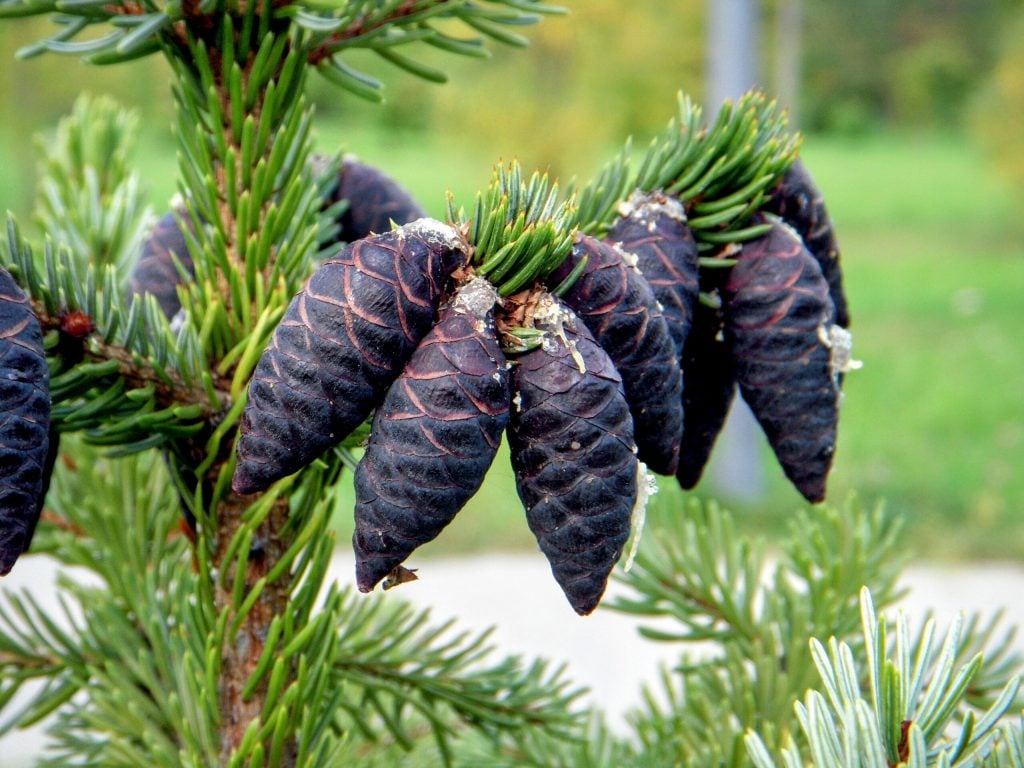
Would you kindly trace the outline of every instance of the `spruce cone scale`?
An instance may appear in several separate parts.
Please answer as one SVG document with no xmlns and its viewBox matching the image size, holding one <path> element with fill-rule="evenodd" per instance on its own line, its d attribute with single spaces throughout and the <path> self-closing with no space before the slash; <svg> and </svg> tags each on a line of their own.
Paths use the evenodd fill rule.
<svg viewBox="0 0 1024 768">
<path fill-rule="evenodd" d="M 182 207 L 174 212 L 169 212 L 158 220 L 149 236 L 143 244 L 140 256 L 129 277 L 129 290 L 136 295 L 147 293 L 153 294 L 167 317 L 175 315 L 181 307 L 176 287 L 182 281 L 182 277 L 174 262 L 172 255 L 176 256 L 181 265 L 189 275 L 194 274 L 194 266 L 184 233 L 179 223 L 179 218 L 188 227 L 192 228 L 191 217 Z"/>
<path fill-rule="evenodd" d="M 657 301 L 643 275 L 623 259 L 633 258 L 617 248 L 582 234 L 577 240 L 570 255 L 551 278 L 555 284 L 586 257 L 587 263 L 584 271 L 564 296 L 565 301 L 583 321 L 601 347 L 607 352 L 621 376 L 634 423 L 634 432 L 640 459 L 654 472 L 671 475 L 675 472 L 682 429 L 682 380 L 677 351 Z"/>
<path fill-rule="evenodd" d="M 403 225 L 428 216 L 424 210 L 411 194 L 390 177 L 374 167 L 346 157 L 340 171 L 340 180 L 333 197 L 333 202 L 346 200 L 349 204 L 338 220 L 340 227 L 338 238 L 345 242 L 354 242 L 370 235 L 390 232 L 392 220 L 396 225 Z"/>
<path fill-rule="evenodd" d="M 233 488 L 240 493 L 253 493 L 302 468 L 328 448 L 339 443 L 366 419 L 432 325 L 448 276 L 466 261 L 468 246 L 453 228 L 426 219 L 384 234 L 357 241 L 318 268 L 301 292 L 293 299 L 255 369 L 241 423 Z"/>
<path fill-rule="evenodd" d="M 618 373 L 607 354 L 593 339 L 586 327 L 561 305 L 549 299 L 550 312 L 545 319 L 538 318 L 537 327 L 546 332 L 544 344 L 518 357 L 512 369 L 513 406 L 507 431 L 518 492 L 526 508 L 528 523 L 551 566 L 553 574 L 575 611 L 583 616 L 595 610 L 606 588 L 608 576 L 621 555 L 630 532 L 632 511 L 637 497 L 638 462 L 634 450 L 631 419 Z"/>
<path fill-rule="evenodd" d="M 682 357 L 683 374 L 686 385 L 683 395 L 684 413 L 684 425 L 676 477 L 682 488 L 688 490 L 696 486 L 702 475 L 716 440 L 721 431 L 735 395 L 736 383 L 731 350 L 722 333 L 722 319 L 720 310 L 698 303 L 695 308 L 694 324 L 687 338 Z"/>
<path fill-rule="evenodd" d="M 686 223 L 686 216 L 680 203 L 659 193 L 642 194 L 636 191 L 622 207 L 622 214 L 609 231 L 605 241 L 619 245 L 621 249 L 636 256 L 639 269 L 649 284 L 655 297 L 661 306 L 663 315 L 677 350 L 681 354 L 694 319 L 694 313 L 699 293 L 699 277 L 698 246 Z"/>
<path fill-rule="evenodd" d="M 737 382 L 744 397 L 761 425 L 787 477 L 811 503 L 824 500 L 826 481 L 835 449 L 839 399 L 839 390 L 828 337 L 834 311 L 826 282 L 815 259 L 788 227 L 775 221 L 769 233 L 745 245 L 729 277 L 726 288 L 725 334 L 732 350 Z"/>
<path fill-rule="evenodd" d="M 797 231 L 807 248 L 817 261 L 828 284 L 830 297 L 835 307 L 835 323 L 844 328 L 849 328 L 850 321 L 840 262 L 840 252 L 832 220 L 827 210 L 824 198 L 804 164 L 798 158 L 773 190 L 764 210 L 779 215 Z"/>
<path fill-rule="evenodd" d="M 354 544 L 358 588 L 366 593 L 422 544 L 435 538 L 478 490 L 495 455 L 508 420 L 510 398 L 507 365 L 495 336 L 493 310 L 497 294 L 484 280 L 468 283 L 420 344 L 377 411 L 367 449 L 355 473 L 356 502 Z"/>
<path fill-rule="evenodd" d="M 18 557 L 28 549 L 41 512 L 44 492 L 52 465 L 52 458 L 48 456 L 50 419 L 49 370 L 45 358 L 41 328 L 27 297 L 6 270 L 0 269 L 0 576 L 9 573 Z"/>
</svg>

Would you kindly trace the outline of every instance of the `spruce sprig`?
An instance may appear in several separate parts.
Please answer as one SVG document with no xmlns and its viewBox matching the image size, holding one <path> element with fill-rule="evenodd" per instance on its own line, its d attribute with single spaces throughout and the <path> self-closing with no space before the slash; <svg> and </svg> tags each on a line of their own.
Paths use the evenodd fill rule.
<svg viewBox="0 0 1024 768">
<path fill-rule="evenodd" d="M 467 241 L 475 248 L 472 263 L 476 271 L 493 282 L 502 296 L 512 295 L 557 269 L 571 250 L 576 231 L 570 224 L 575 214 L 574 199 L 560 200 L 558 184 L 550 181 L 547 175 L 535 172 L 526 181 L 519 163 L 514 161 L 506 165 L 500 164 L 495 167 L 489 188 L 477 194 L 472 214 L 467 214 L 464 207 L 459 207 L 449 193 L 447 207 L 448 222 L 467 231 Z"/>
<path fill-rule="evenodd" d="M 749 222 L 767 198 L 767 193 L 791 165 L 801 142 L 800 135 L 787 132 L 787 119 L 776 103 L 757 90 L 744 94 L 735 102 L 725 101 L 711 126 L 702 127 L 702 108 L 682 93 L 678 98 L 678 110 L 665 129 L 650 142 L 635 171 L 631 142 L 599 171 L 594 180 L 578 192 L 580 202 L 576 221 L 581 231 L 599 236 L 605 234 L 620 213 L 619 207 L 633 191 L 649 192 L 662 191 L 679 199 L 684 205 L 689 224 L 703 251 L 756 237 L 767 231 L 764 225 Z"/>
<path fill-rule="evenodd" d="M 769 571 L 763 547 L 738 533 L 730 516 L 711 504 L 689 503 L 686 515 L 665 515 L 657 496 L 654 500 L 657 524 L 665 524 L 660 536 L 647 538 L 630 572 L 621 579 L 634 594 L 615 598 L 610 607 L 639 617 L 660 619 L 658 626 L 640 626 L 640 633 L 653 641 L 692 644 L 714 641 L 716 652 L 702 655 L 698 663 L 684 655 L 677 669 L 664 673 L 658 685 L 646 691 L 644 708 L 631 716 L 633 726 L 652 764 L 746 764 L 741 734 L 745 728 L 756 728 L 766 743 L 776 747 L 786 742 L 797 727 L 791 704 L 817 679 L 805 647 L 810 637 L 834 631 L 844 638 L 857 630 L 857 598 L 862 584 L 869 583 L 887 605 L 897 597 L 896 580 L 902 559 L 897 546 L 895 523 L 879 509 L 866 510 L 852 500 L 844 509 L 800 516 L 783 545 L 783 558 Z"/>
<path fill-rule="evenodd" d="M 981 652 L 962 665 L 956 663 L 965 643 L 963 617 L 956 618 L 942 641 L 937 638 L 934 620 L 929 620 L 913 643 L 907 618 L 901 614 L 896 621 L 894 640 L 890 639 L 885 620 L 877 616 L 870 590 L 864 589 L 860 595 L 865 658 L 861 669 L 852 646 L 832 636 L 827 642 L 811 640 L 811 654 L 820 677 L 820 689 L 811 691 L 796 706 L 798 720 L 807 746 L 803 750 L 792 743 L 781 750 L 782 765 L 829 766 L 839 764 L 853 768 L 872 768 L 944 766 L 1013 765 L 1020 753 L 1020 731 L 1011 726 L 1000 728 L 1000 719 L 1014 705 L 1020 686 L 1020 677 L 1010 678 L 986 710 L 975 710 L 966 704 L 967 692 L 985 662 Z M 777 764 L 761 738 L 751 731 L 746 743 L 757 768 L 774 768 Z"/>
<path fill-rule="evenodd" d="M 77 55 L 96 65 L 123 63 L 157 53 L 186 51 L 196 35 L 211 41 L 210 31 L 224 13 L 235 18 L 240 39 L 263 38 L 268 32 L 292 25 L 304 34 L 295 41 L 305 60 L 331 82 L 360 97 L 380 102 L 384 83 L 347 63 L 343 54 L 356 49 L 369 50 L 392 65 L 426 81 L 445 82 L 445 73 L 423 59 L 424 46 L 455 55 L 482 58 L 489 56 L 485 41 L 523 48 L 528 40 L 512 30 L 536 23 L 541 16 L 565 13 L 562 8 L 537 0 L 407 0 L 364 1 L 360 0 L 273 0 L 266 9 L 259 3 L 228 5 L 212 0 L 204 2 L 109 0 L 0 0 L 0 19 L 50 15 L 60 29 L 18 51 L 21 59 L 48 53 Z M 452 34 L 453 21 L 469 31 L 469 37 Z"/>
<path fill-rule="evenodd" d="M 37 149 L 42 157 L 35 222 L 40 232 L 65 245 L 83 267 L 87 264 L 115 264 L 119 275 L 125 275 L 137 256 L 151 216 L 139 176 L 131 165 L 139 119 L 137 113 L 124 110 L 110 98 L 82 96 L 76 100 L 70 114 L 59 122 L 55 140 L 46 145 L 37 140 Z"/>
</svg>

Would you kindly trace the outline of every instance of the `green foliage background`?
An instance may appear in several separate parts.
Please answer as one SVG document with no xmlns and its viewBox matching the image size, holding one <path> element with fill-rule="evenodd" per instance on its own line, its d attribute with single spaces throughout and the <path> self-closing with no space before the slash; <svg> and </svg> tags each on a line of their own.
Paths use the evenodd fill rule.
<svg viewBox="0 0 1024 768">
<path fill-rule="evenodd" d="M 1024 189 L 1024 133 L 1019 129 L 1024 122 L 1024 48 L 1019 44 L 1024 35 L 1024 7 L 1012 17 L 1000 37 L 1000 54 L 991 77 L 986 81 L 977 97 L 972 116 L 972 132 L 984 146 L 991 160 L 1020 189 Z"/>
</svg>

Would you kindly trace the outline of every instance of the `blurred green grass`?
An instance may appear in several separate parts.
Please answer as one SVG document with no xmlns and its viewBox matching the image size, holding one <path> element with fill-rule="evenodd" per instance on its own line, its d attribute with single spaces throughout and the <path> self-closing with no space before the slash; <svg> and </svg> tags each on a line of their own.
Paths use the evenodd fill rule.
<svg viewBox="0 0 1024 768">
<path fill-rule="evenodd" d="M 864 368 L 847 376 L 836 465 L 829 485 L 832 500 L 856 491 L 867 503 L 881 498 L 906 521 L 915 555 L 950 558 L 1022 558 L 1024 549 L 1024 350 L 1019 338 L 1024 325 L 1024 226 L 1017 215 L 1021 201 L 993 175 L 979 153 L 954 136 L 881 134 L 851 139 L 811 136 L 802 152 L 825 194 L 839 234 L 853 321 L 855 356 L 864 361 Z M 437 134 L 353 128 L 334 121 L 320 127 L 318 148 L 327 152 L 343 147 L 388 170 L 417 195 L 432 214 L 441 215 L 446 188 L 468 207 L 475 191 L 486 183 L 496 158 L 484 141 L 469 142 L 456 131 Z M 517 498 L 507 456 L 498 456 L 485 486 L 438 541 L 423 547 L 422 555 L 535 547 Z M 784 479 L 761 436 L 765 493 L 755 502 L 729 497 L 706 479 L 696 493 L 722 499 L 748 528 L 768 533 L 780 527 L 803 502 Z M 176 168 L 168 130 L 145 124 L 137 155 L 158 212 L 175 189 Z M 0 208 L 12 207 L 25 216 L 25 178 L 0 173 Z M 342 543 L 351 535 L 352 488 L 346 484 L 338 498 L 337 528 Z M 0 169 L 25 163 L 0 134 Z M 592 167 L 579 169 L 584 179 L 617 148 L 594 148 Z M 665 481 L 663 494 L 680 493 Z"/>
</svg>

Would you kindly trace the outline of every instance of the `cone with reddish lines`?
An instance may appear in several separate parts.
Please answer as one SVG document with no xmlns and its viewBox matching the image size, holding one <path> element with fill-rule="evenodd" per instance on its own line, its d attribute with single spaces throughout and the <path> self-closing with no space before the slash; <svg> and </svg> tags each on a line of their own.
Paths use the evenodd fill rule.
<svg viewBox="0 0 1024 768">
<path fill-rule="evenodd" d="M 821 499 L 835 439 L 836 395 L 843 372 L 857 366 L 849 357 L 851 339 L 840 326 L 849 322 L 834 234 L 820 195 L 797 156 L 801 137 L 788 131 L 786 115 L 762 93 L 752 91 L 722 105 L 710 125 L 692 100 L 681 96 L 678 116 L 652 141 L 634 173 L 635 154 L 628 145 L 580 193 L 577 221 L 582 231 L 605 236 L 638 254 L 638 264 L 670 319 L 677 306 L 694 307 L 689 328 L 670 320 L 675 341 L 685 337 L 681 350 L 683 377 L 683 426 L 676 477 L 687 490 L 698 482 L 734 396 L 737 382 L 760 419 L 788 476 L 808 499 Z M 805 236 L 814 255 L 800 247 L 817 269 L 817 280 L 801 258 L 800 274 L 792 273 L 792 263 L 781 258 L 754 257 L 777 232 L 761 211 L 780 212 Z M 694 249 L 670 256 L 666 247 L 653 248 L 668 230 L 652 215 L 634 223 L 635 209 L 663 199 L 677 207 L 695 241 Z M 674 273 L 671 283 L 685 282 L 690 292 L 680 304 L 666 287 L 665 275 Z M 801 312 L 817 313 L 809 326 Z M 689 305 L 690 298 L 699 295 L 701 304 Z M 792 374 L 793 388 L 782 381 Z"/>
<path fill-rule="evenodd" d="M 816 258 L 829 287 L 829 293 L 836 310 L 835 323 L 844 328 L 849 327 L 850 319 L 843 283 L 840 261 L 840 252 L 832 220 L 829 214 L 822 194 L 802 160 L 798 158 L 774 188 L 764 210 L 779 215 L 797 231 L 809 251 Z"/>
<path fill-rule="evenodd" d="M 8 574 L 17 560 L 29 547 L 41 512 L 44 490 L 52 464 L 48 459 L 50 413 L 49 370 L 44 353 L 41 327 L 25 294 L 6 270 L 0 268 L 0 576 Z"/>
<path fill-rule="evenodd" d="M 722 318 L 720 310 L 698 302 L 695 311 L 693 327 L 688 336 L 682 357 L 682 368 L 686 386 L 683 393 L 684 423 L 676 478 L 682 488 L 688 490 L 694 488 L 700 480 L 717 438 L 721 431 L 735 396 L 736 387 L 734 367 L 731 350 L 722 333 Z"/>
<path fill-rule="evenodd" d="M 546 296 L 539 303 L 534 325 L 545 334 L 540 345 L 516 358 L 512 370 L 513 405 L 507 432 L 518 492 L 526 509 L 528 522 L 551 566 L 554 576 L 575 611 L 583 616 L 595 610 L 606 588 L 609 574 L 621 555 L 630 533 L 631 517 L 637 497 L 638 464 L 634 446 L 631 417 L 616 367 L 580 321 L 559 301 Z"/>
<path fill-rule="evenodd" d="M 651 287 L 636 268 L 634 257 L 613 246 L 586 235 L 577 238 L 571 253 L 550 279 L 555 284 L 583 263 L 582 273 L 563 297 L 565 302 L 581 319 L 610 358 L 621 377 L 634 424 L 634 432 L 640 459 L 654 472 L 671 475 L 675 472 L 682 429 L 682 380 L 676 348 Z"/>
<path fill-rule="evenodd" d="M 376 407 L 419 343 L 431 328 L 449 275 L 467 261 L 468 247 L 463 237 L 451 227 L 425 218 L 387 233 L 357 241 L 320 266 L 290 305 L 257 365 L 249 387 L 248 402 L 241 420 L 237 449 L 238 461 L 232 484 L 237 493 L 251 494 L 265 489 L 274 482 L 302 468 L 327 449 L 343 441 Z"/>
<path fill-rule="evenodd" d="M 619 245 L 622 250 L 635 256 L 640 270 L 661 307 L 663 316 L 678 353 L 682 353 L 694 319 L 694 313 L 699 294 L 699 258 L 698 246 L 686 223 L 686 215 L 681 203 L 661 193 L 644 193 L 636 191 L 619 207 L 620 216 L 607 233 L 606 242 Z"/>
<path fill-rule="evenodd" d="M 510 399 L 507 364 L 495 335 L 493 308 L 498 295 L 486 280 L 477 278 L 464 286 L 417 348 L 375 414 L 367 449 L 355 472 L 356 501 L 354 543 L 358 589 L 368 592 L 422 544 L 435 538 L 478 490 L 494 458 L 507 422 Z"/>
<path fill-rule="evenodd" d="M 171 317 L 177 313 L 181 306 L 176 287 L 183 279 L 179 266 L 191 277 L 194 270 L 193 262 L 181 224 L 192 228 L 191 217 L 183 207 L 177 207 L 174 211 L 167 213 L 158 220 L 149 236 L 143 244 L 140 256 L 129 277 L 129 290 L 136 295 L 147 293 L 154 295 L 166 316 Z"/>
<path fill-rule="evenodd" d="M 825 498 L 826 481 L 835 450 L 840 395 L 830 342 L 834 313 L 827 283 L 817 262 L 791 228 L 775 220 L 767 234 L 744 245 L 730 273 L 725 289 L 725 337 L 730 347 L 737 381 L 741 392 L 764 431 L 787 477 L 810 502 L 820 502 Z"/>
</svg>

